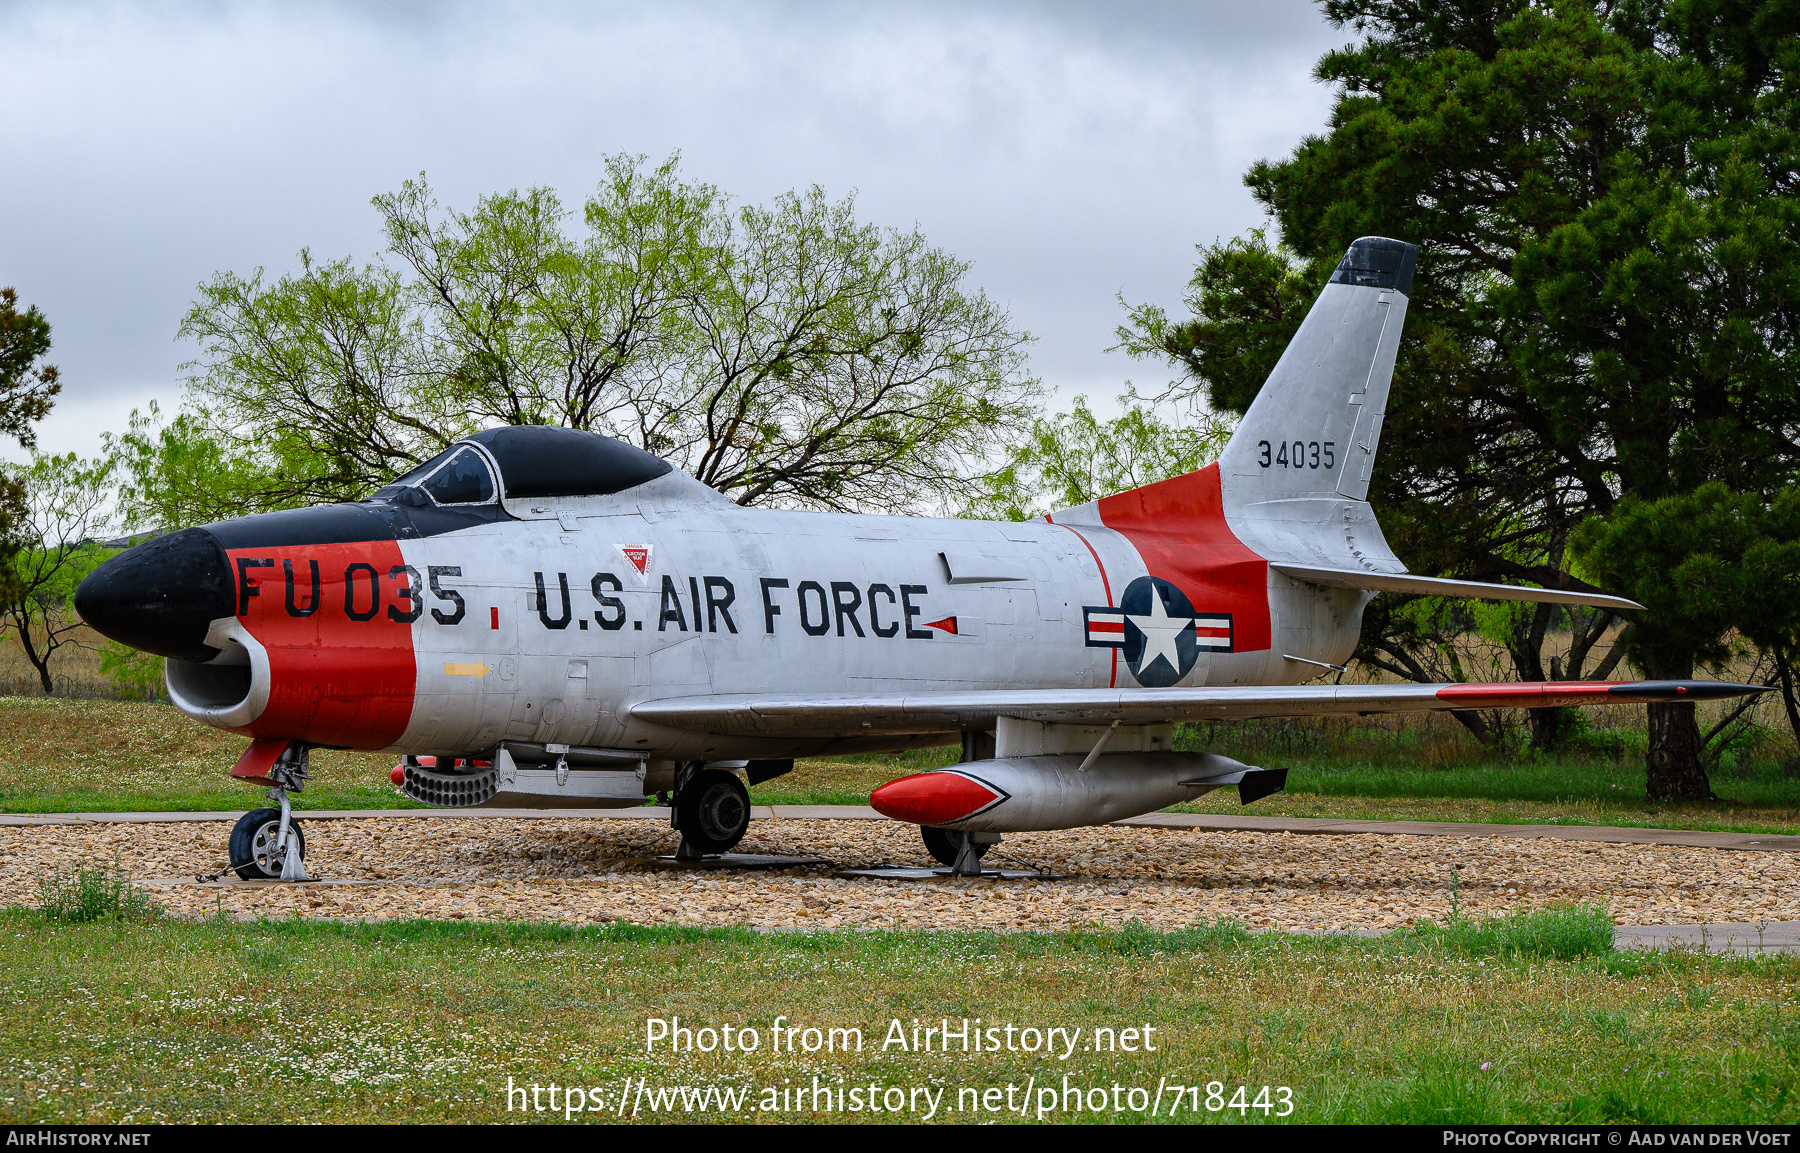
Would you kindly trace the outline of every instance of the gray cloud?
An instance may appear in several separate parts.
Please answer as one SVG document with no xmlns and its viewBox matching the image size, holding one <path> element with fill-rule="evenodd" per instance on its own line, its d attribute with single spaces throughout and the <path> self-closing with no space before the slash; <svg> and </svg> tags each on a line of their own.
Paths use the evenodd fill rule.
<svg viewBox="0 0 1800 1153">
<path fill-rule="evenodd" d="M 1254 158 L 1283 154 L 1323 124 L 1331 93 L 1310 78 L 1317 56 L 1349 36 L 1324 24 L 1311 0 L 1202 0 L 1130 5 L 1043 3 L 541 5 L 475 4 L 0 5 L 0 68 L 14 99 L 0 126 L 1 277 L 52 319 L 66 397 L 44 432 L 47 446 L 89 448 L 135 404 L 179 399 L 179 362 L 193 354 L 172 339 L 195 285 L 218 269 L 293 268 L 297 249 L 371 257 L 379 244 L 369 197 L 425 170 L 445 203 L 466 204 L 482 191 L 547 183 L 577 201 L 595 181 L 607 152 L 683 153 L 685 172 L 751 201 L 817 182 L 835 196 L 856 188 L 864 217 L 897 227 L 919 223 L 933 241 L 976 263 L 973 277 L 1039 337 L 1033 364 L 1059 392 L 1111 397 L 1126 376 L 1159 372 L 1103 353 L 1119 315 L 1114 295 L 1174 303 L 1192 266 L 1192 246 L 1261 222 L 1240 176 Z"/>
</svg>

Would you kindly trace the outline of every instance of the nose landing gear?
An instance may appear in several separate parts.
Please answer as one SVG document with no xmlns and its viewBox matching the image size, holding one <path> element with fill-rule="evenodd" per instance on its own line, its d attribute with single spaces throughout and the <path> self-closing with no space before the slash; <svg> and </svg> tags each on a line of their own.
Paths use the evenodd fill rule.
<svg viewBox="0 0 1800 1153">
<path fill-rule="evenodd" d="M 245 880 L 310 881 L 304 866 L 305 842 L 299 824 L 292 817 L 289 796 L 302 790 L 308 777 L 308 746 L 299 741 L 286 742 L 272 761 L 255 776 L 239 775 L 262 742 L 253 745 L 234 772 L 236 778 L 270 785 L 266 797 L 280 807 L 256 809 L 239 818 L 229 839 L 230 868 Z"/>
</svg>

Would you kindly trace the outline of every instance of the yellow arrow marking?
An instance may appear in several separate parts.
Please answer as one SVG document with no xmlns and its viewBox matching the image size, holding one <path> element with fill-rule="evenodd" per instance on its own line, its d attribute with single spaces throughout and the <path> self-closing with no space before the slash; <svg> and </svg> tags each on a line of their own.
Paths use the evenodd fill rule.
<svg viewBox="0 0 1800 1153">
<path fill-rule="evenodd" d="M 483 677 L 493 670 L 479 659 L 474 663 L 445 663 L 444 668 L 446 675 Z"/>
</svg>

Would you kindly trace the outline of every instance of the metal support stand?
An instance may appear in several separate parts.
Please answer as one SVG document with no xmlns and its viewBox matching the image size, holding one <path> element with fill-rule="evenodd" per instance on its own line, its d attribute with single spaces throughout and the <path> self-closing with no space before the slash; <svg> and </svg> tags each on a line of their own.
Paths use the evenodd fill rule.
<svg viewBox="0 0 1800 1153">
<path fill-rule="evenodd" d="M 962 732 L 962 750 L 960 761 L 964 763 L 992 758 L 996 755 L 995 734 L 978 730 Z"/>
<path fill-rule="evenodd" d="M 980 860 L 976 852 L 974 839 L 970 833 L 952 831 L 950 835 L 958 846 L 957 858 L 952 866 L 952 872 L 959 876 L 979 876 L 982 871 Z"/>
</svg>

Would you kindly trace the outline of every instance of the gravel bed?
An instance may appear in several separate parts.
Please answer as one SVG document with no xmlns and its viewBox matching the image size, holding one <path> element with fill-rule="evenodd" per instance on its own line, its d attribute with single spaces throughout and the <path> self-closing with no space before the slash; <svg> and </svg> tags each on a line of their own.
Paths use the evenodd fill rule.
<svg viewBox="0 0 1800 1153">
<path fill-rule="evenodd" d="M 1076 874 L 1065 881 L 948 880 L 909 882 L 837 878 L 825 869 L 748 873 L 658 872 L 628 859 L 673 852 L 677 837 L 661 822 L 593 819 L 433 821 L 376 818 L 307 823 L 308 869 L 319 877 L 372 883 L 329 885 L 159 886 L 159 896 L 174 915 L 305 916 L 363 919 L 414 917 L 835 928 L 1052 929 L 1139 921 L 1164 929 L 1231 916 L 1255 928 L 1310 930 L 1384 929 L 1449 913 L 1454 869 L 1464 909 L 1481 913 L 1556 900 L 1604 901 L 1619 924 L 1687 924 L 1800 920 L 1800 854 L 1499 838 L 1223 833 L 1104 827 L 1008 836 L 985 863 Z M 215 823 L 0 828 L 0 903 L 31 904 L 41 875 L 116 860 L 137 879 L 186 878 L 222 868 L 226 827 Z M 771 820 L 754 822 L 739 852 L 823 857 L 842 867 L 930 863 L 913 827 L 877 821 Z"/>
</svg>

